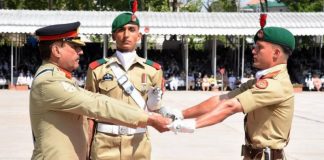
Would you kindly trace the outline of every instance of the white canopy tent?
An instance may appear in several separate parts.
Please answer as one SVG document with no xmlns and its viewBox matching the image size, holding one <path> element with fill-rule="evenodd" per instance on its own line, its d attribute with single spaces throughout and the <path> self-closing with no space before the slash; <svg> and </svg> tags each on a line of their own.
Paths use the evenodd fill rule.
<svg viewBox="0 0 324 160">
<path fill-rule="evenodd" d="M 259 13 L 221 12 L 201 12 L 197 13 L 193 12 L 136 12 L 136 14 L 140 19 L 143 30 L 145 27 L 150 30 L 144 34 L 177 35 L 253 35 L 260 28 L 259 23 Z M 110 34 L 112 20 L 122 12 L 94 11 L 57 11 L 23 10 L 0 10 L 0 33 L 33 33 L 36 29 L 47 25 L 77 21 L 81 21 L 80 33 L 85 34 Z M 291 31 L 294 35 L 324 35 L 324 12 L 300 13 L 269 12 L 266 26 L 279 26 L 284 27 Z"/>
<path fill-rule="evenodd" d="M 216 74 L 216 35 L 223 35 L 247 36 L 255 34 L 260 27 L 259 22 L 259 13 L 219 12 L 202 12 L 196 13 L 190 12 L 137 12 L 136 14 L 140 20 L 142 33 L 149 35 L 182 35 L 185 37 L 188 35 L 214 35 L 212 54 L 212 69 L 215 76 Z M 0 10 L 0 33 L 24 33 L 33 34 L 35 30 L 41 27 L 53 24 L 66 23 L 77 21 L 81 21 L 81 26 L 79 32 L 82 34 L 99 34 L 104 35 L 104 56 L 105 54 L 108 37 L 111 32 L 111 24 L 114 18 L 122 12 L 94 11 L 62 11 L 18 10 Z M 320 36 L 324 35 L 324 12 L 308 13 L 295 13 L 273 12 L 268 14 L 267 26 L 277 26 L 284 27 L 291 31 L 295 36 Z M 188 75 L 188 44 L 184 37 L 184 53 L 186 75 Z M 241 69 L 243 74 L 244 64 L 244 59 L 242 59 L 242 65 Z M 144 45 L 144 56 L 147 57 L 146 49 L 146 45 Z M 244 58 L 244 48 L 241 56 Z M 246 41 L 243 41 L 243 47 Z"/>
</svg>

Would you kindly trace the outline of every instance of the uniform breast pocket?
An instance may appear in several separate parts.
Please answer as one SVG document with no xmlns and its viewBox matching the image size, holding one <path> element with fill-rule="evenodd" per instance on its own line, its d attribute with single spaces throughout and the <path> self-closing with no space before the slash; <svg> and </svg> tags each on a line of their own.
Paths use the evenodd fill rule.
<svg viewBox="0 0 324 160">
<path fill-rule="evenodd" d="M 115 88 L 119 86 L 118 85 L 117 81 L 102 81 L 98 83 L 100 84 L 99 85 L 100 93 L 103 94 L 110 96 L 111 96 L 110 94 L 112 93 L 114 89 L 117 89 Z"/>
<path fill-rule="evenodd" d="M 143 81 L 140 79 L 139 78 L 137 79 L 133 78 L 135 79 L 131 79 L 133 80 L 131 81 L 136 89 L 140 92 L 141 92 L 142 95 L 145 95 L 146 94 L 148 90 L 152 85 L 151 81 L 149 79 L 145 81 Z"/>
</svg>

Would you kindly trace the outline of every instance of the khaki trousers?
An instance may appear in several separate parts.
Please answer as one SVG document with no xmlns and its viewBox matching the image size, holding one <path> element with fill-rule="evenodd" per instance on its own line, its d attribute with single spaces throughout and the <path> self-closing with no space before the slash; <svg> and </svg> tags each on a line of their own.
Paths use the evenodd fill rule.
<svg viewBox="0 0 324 160">
<path fill-rule="evenodd" d="M 149 137 L 150 136 L 146 133 L 140 133 L 132 135 L 115 135 L 98 132 L 94 136 L 91 148 L 90 158 L 93 160 L 150 160 L 151 158 L 151 145 Z"/>
</svg>

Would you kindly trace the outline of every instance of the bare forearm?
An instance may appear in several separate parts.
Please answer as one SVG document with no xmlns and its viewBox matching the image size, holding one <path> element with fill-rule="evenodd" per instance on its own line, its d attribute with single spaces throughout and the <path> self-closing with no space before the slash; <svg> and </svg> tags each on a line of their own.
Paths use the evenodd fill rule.
<svg viewBox="0 0 324 160">
<path fill-rule="evenodd" d="M 211 111 L 216 108 L 218 104 L 220 101 L 219 96 L 214 96 L 201 103 L 192 107 L 186 109 L 182 111 L 182 113 L 185 119 L 190 118 L 195 118 L 207 113 Z"/>
<path fill-rule="evenodd" d="M 213 110 L 212 111 L 201 116 L 196 119 L 196 128 L 201 128 L 213 125 L 223 121 L 224 120 L 228 117 L 238 112 L 242 112 L 243 111 L 242 107 L 239 102 L 235 99 L 233 99 L 226 101 L 222 102 Z"/>
</svg>

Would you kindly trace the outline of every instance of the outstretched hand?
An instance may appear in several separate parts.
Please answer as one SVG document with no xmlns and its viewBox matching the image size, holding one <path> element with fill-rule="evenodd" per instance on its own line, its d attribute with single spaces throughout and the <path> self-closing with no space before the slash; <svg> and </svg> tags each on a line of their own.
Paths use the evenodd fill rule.
<svg viewBox="0 0 324 160">
<path fill-rule="evenodd" d="M 195 131 L 196 127 L 196 123 L 195 119 L 187 119 L 183 120 L 176 120 L 172 122 L 172 123 L 167 126 L 169 129 L 175 133 L 181 132 L 182 133 L 193 133 Z"/>
<path fill-rule="evenodd" d="M 147 125 L 148 125 L 153 127 L 160 132 L 170 131 L 168 130 L 170 129 L 166 126 L 168 125 L 173 121 L 169 118 L 163 117 L 162 115 L 155 113 L 150 113 L 149 116 L 147 123 Z"/>
</svg>

